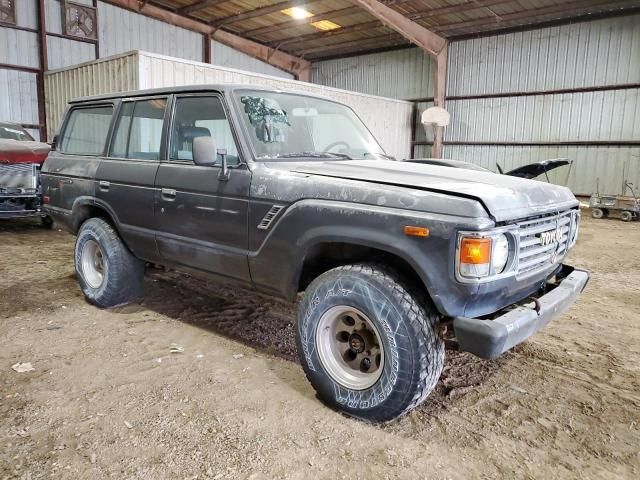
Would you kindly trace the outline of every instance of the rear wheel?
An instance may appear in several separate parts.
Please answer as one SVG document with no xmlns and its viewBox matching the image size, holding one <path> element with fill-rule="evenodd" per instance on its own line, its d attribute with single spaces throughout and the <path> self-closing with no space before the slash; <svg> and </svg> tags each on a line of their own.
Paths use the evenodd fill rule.
<svg viewBox="0 0 640 480">
<path fill-rule="evenodd" d="M 135 257 L 123 243 L 111 225 L 101 218 L 93 218 L 86 221 L 79 230 L 75 247 L 75 264 L 77 276 L 82 290 L 88 301 L 101 307 L 111 307 L 128 303 L 141 295 L 144 272 L 144 263 Z"/>
<path fill-rule="evenodd" d="M 620 218 L 621 218 L 621 220 L 625 222 L 629 222 L 633 217 L 633 216 L 632 212 L 628 211 L 623 211 Z"/>
<path fill-rule="evenodd" d="M 397 275 L 382 267 L 369 265 L 351 265 L 330 270 L 319 277 L 308 287 L 298 312 L 297 342 L 302 365 L 309 380 L 322 400 L 333 407 L 352 415 L 371 421 L 388 421 L 406 413 L 421 403 L 434 388 L 443 368 L 444 356 L 444 344 L 437 332 L 438 314 L 429 301 L 420 301 L 409 293 Z"/>
</svg>

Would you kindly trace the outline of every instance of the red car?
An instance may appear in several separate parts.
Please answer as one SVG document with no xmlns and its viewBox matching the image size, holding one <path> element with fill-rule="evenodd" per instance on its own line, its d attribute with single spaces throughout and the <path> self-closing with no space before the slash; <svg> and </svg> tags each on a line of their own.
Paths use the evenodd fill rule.
<svg viewBox="0 0 640 480">
<path fill-rule="evenodd" d="M 50 146 L 46 143 L 36 142 L 22 126 L 12 123 L 0 122 L 0 219 L 37 216 L 41 217 L 44 225 L 51 226 L 51 219 L 42 213 L 42 198 L 39 179 L 40 169 L 50 150 Z"/>
</svg>

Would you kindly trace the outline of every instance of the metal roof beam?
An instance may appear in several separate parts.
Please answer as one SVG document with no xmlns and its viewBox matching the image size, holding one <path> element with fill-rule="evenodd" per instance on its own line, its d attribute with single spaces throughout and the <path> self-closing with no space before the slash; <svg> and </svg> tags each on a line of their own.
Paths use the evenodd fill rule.
<svg viewBox="0 0 640 480">
<path fill-rule="evenodd" d="M 378 28 L 384 25 L 378 20 L 374 20 L 356 24 L 328 31 L 314 33 L 286 39 L 275 40 L 269 43 L 269 45 L 276 46 L 282 46 L 290 43 L 299 42 L 304 42 L 328 37 L 332 37 L 364 30 Z M 414 13 L 407 15 L 410 20 L 415 20 L 442 15 L 483 8 L 509 2 L 514 0 L 473 0 L 460 4 L 447 6 Z M 270 27 L 265 27 L 251 31 L 243 32 L 243 34 L 253 36 L 273 31 L 286 29 L 289 26 L 296 26 L 302 24 L 306 24 L 326 19 L 326 17 L 333 18 L 346 15 L 343 11 L 349 10 L 348 14 L 352 14 L 361 11 L 360 7 L 349 7 L 349 8 L 332 12 L 334 15 L 321 15 L 312 17 L 301 21 L 287 22 Z M 398 5 L 409 0 L 399 0 L 392 5 Z"/>
<path fill-rule="evenodd" d="M 377 18 L 387 26 L 395 30 L 414 44 L 435 57 L 445 48 L 448 43 L 446 39 L 407 18 L 407 17 L 376 0 L 351 0 L 373 16 Z"/>
<path fill-rule="evenodd" d="M 175 12 L 182 15 L 188 15 L 195 12 L 224 3 L 230 0 L 198 0 L 196 2 L 177 9 Z"/>
<path fill-rule="evenodd" d="M 438 32 L 447 32 L 472 27 L 481 27 L 494 26 L 498 27 L 504 24 L 516 22 L 523 20 L 531 20 L 532 25 L 543 20 L 537 17 L 556 14 L 563 15 L 565 13 L 567 18 L 574 17 L 581 14 L 590 9 L 598 7 L 608 7 L 625 6 L 629 4 L 629 0 L 621 0 L 613 2 L 609 0 L 578 0 L 541 8 L 526 10 L 504 15 L 487 17 L 439 26 L 431 27 Z"/>
</svg>

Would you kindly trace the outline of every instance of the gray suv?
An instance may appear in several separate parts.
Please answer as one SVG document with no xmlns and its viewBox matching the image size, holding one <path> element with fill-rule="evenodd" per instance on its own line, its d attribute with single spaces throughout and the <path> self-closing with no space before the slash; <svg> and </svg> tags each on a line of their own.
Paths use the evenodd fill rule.
<svg viewBox="0 0 640 480">
<path fill-rule="evenodd" d="M 567 188 L 485 172 L 393 161 L 350 108 L 319 97 L 240 86 L 216 85 L 141 91 L 85 98 L 71 102 L 41 175 L 46 211 L 77 236 L 75 250 L 76 275 L 86 298 L 100 308 L 131 302 L 142 293 L 145 264 L 150 263 L 211 276 L 293 302 L 302 291 L 297 318 L 297 344 L 302 366 L 321 399 L 342 411 L 372 421 L 386 421 L 402 415 L 421 403 L 434 388 L 444 366 L 444 337 L 449 335 L 461 350 L 492 359 L 529 337 L 572 304 L 589 280 L 589 273 L 562 264 L 577 239 L 579 220 L 578 202 Z"/>
</svg>

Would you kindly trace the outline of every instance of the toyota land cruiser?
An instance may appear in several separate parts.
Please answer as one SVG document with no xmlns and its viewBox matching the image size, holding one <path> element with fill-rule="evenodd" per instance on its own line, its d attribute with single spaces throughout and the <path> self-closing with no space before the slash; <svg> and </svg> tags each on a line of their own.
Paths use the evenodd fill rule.
<svg viewBox="0 0 640 480">
<path fill-rule="evenodd" d="M 76 235 L 75 265 L 80 286 L 89 302 L 104 308 L 131 302 L 142 293 L 145 265 L 152 263 L 190 272 L 203 273 L 293 302 L 304 291 L 297 314 L 297 342 L 300 359 L 308 378 L 324 402 L 352 415 L 374 421 L 386 421 L 402 415 L 421 403 L 435 387 L 444 365 L 443 329 L 452 329 L 459 348 L 484 358 L 495 358 L 529 337 L 572 304 L 589 280 L 589 274 L 562 263 L 576 242 L 580 215 L 575 197 L 564 187 L 485 172 L 393 161 L 348 106 L 313 96 L 221 84 L 104 95 L 72 101 L 41 174 L 46 212 Z"/>
</svg>

